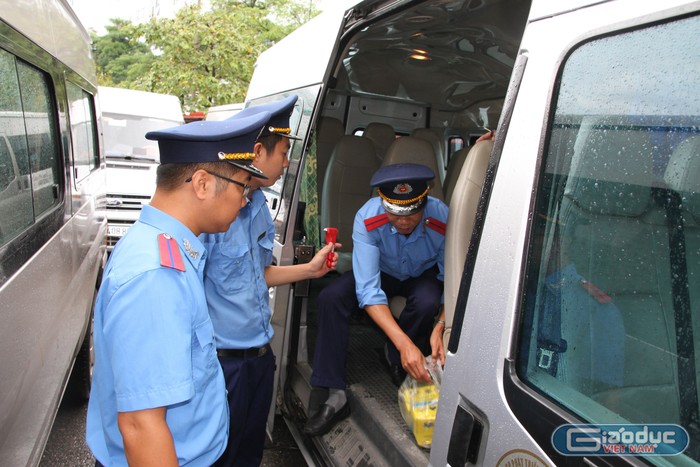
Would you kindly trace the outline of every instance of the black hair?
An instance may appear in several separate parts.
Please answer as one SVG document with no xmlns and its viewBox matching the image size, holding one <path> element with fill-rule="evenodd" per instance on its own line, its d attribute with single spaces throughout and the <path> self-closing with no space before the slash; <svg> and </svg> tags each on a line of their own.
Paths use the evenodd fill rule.
<svg viewBox="0 0 700 467">
<path fill-rule="evenodd" d="M 231 177 L 241 169 L 238 168 L 224 161 L 217 161 L 215 162 L 180 164 L 176 163 L 162 164 L 157 168 L 156 177 L 156 183 L 157 187 L 165 191 L 173 191 L 178 188 L 181 184 L 186 183 L 195 172 L 199 170 L 212 171 L 227 177 Z M 227 181 L 216 177 L 216 191 L 217 193 L 224 189 L 228 183 Z"/>
</svg>

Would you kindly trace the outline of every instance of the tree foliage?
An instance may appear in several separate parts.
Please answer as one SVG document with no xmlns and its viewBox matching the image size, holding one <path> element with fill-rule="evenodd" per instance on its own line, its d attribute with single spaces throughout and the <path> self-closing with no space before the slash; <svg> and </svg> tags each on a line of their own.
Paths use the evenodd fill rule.
<svg viewBox="0 0 700 467">
<path fill-rule="evenodd" d="M 319 12 L 311 2 L 302 4 L 295 1 L 275 0 L 212 0 L 210 9 L 204 10 L 198 5 L 184 6 L 173 19 L 153 19 L 147 23 L 135 25 L 123 20 L 113 20 L 105 36 L 95 38 L 100 84 L 178 95 L 185 111 L 204 110 L 211 106 L 243 101 L 258 55 Z"/>
<path fill-rule="evenodd" d="M 105 85 L 112 85 L 133 82 L 149 70 L 156 58 L 145 43 L 136 40 L 134 27 L 131 22 L 116 18 L 111 20 L 111 25 L 106 26 L 107 33 L 102 36 L 93 35 L 92 39 L 96 50 L 96 62 L 100 84 Z"/>
</svg>

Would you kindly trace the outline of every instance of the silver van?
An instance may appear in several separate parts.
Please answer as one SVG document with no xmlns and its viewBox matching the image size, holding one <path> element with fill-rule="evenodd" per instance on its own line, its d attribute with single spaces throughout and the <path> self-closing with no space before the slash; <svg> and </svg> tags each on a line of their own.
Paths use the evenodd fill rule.
<svg viewBox="0 0 700 467">
<path fill-rule="evenodd" d="M 300 95 L 292 119 L 293 131 L 305 138 L 291 147 L 289 168 L 273 193 L 267 193 L 276 228 L 275 259 L 278 265 L 302 261 L 323 242 L 322 228 L 338 226 L 343 253 L 339 271 L 349 268 L 353 215 L 371 195 L 370 175 L 385 163 L 422 162 L 440 175 L 430 193 L 448 203 L 450 211 L 446 235 L 445 294 L 448 353 L 430 449 L 418 447 L 398 408 L 397 391 L 379 360 L 384 335 L 362 314 L 351 326 L 347 371 L 352 414 L 324 436 L 308 438 L 299 429 L 322 398 L 309 384 L 316 333 L 316 302 L 320 290 L 335 277 L 270 289 L 277 358 L 276 402 L 269 415 L 281 414 L 297 438 L 310 465 L 499 465 L 697 465 L 700 460 L 699 374 L 700 292 L 700 2 L 683 0 L 660 2 L 632 0 L 430 0 L 416 1 L 366 0 L 347 8 L 331 8 L 260 55 L 246 98 L 246 106 L 274 101 L 291 94 Z M 475 141 L 488 130 L 496 130 L 495 141 Z M 400 312 L 400 299 L 391 306 Z"/>
<path fill-rule="evenodd" d="M 68 4 L 60 0 L 21 2 L 2 0 L 0 4 L 0 184 L 0 346 L 0 466 L 38 466 L 63 395 L 87 399 L 89 394 L 92 366 L 92 306 L 102 267 L 106 258 L 105 237 L 107 226 L 105 215 L 105 164 L 100 152 L 100 128 L 95 65 L 89 36 Z"/>
</svg>

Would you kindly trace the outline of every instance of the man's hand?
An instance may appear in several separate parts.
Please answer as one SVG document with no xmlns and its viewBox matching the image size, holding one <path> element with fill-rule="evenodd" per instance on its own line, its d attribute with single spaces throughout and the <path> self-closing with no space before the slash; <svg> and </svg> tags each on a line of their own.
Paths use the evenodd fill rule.
<svg viewBox="0 0 700 467">
<path fill-rule="evenodd" d="M 432 361 L 437 362 L 439 358 L 440 365 L 444 366 L 445 360 L 445 354 L 444 350 L 443 339 L 445 328 L 445 324 L 442 322 L 438 322 L 433 329 L 430 339 Z"/>
<path fill-rule="evenodd" d="M 320 278 L 332 270 L 336 269 L 338 261 L 338 254 L 333 250 L 342 247 L 342 243 L 336 243 L 334 244 L 328 244 L 318 251 L 308 264 L 310 274 L 312 278 Z M 327 261 L 327 257 L 329 253 L 332 254 L 331 266 L 328 268 Z"/>
<path fill-rule="evenodd" d="M 422 353 L 409 339 L 408 344 L 399 349 L 401 357 L 401 363 L 404 369 L 411 377 L 418 381 L 422 381 L 428 383 L 432 381 L 429 373 L 426 368 L 425 359 Z"/>
</svg>

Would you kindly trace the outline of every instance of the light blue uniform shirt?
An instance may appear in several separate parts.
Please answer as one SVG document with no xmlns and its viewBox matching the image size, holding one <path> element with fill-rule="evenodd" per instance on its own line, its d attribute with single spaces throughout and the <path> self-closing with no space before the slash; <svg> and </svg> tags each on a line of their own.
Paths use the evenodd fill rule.
<svg viewBox="0 0 700 467">
<path fill-rule="evenodd" d="M 229 417 L 223 373 L 216 355 L 212 324 L 208 314 L 202 281 L 205 251 L 197 237 L 184 225 L 172 217 L 150 206 L 145 206 L 138 220 L 116 246 L 109 259 L 95 305 L 94 322 L 95 365 L 87 418 L 87 442 L 97 460 L 106 466 L 127 465 L 122 439 L 117 422 L 117 413 L 163 407 L 167 407 L 166 420 L 172 435 L 180 465 L 209 466 L 223 453 L 227 441 Z M 177 241 L 185 272 L 161 266 L 158 236 L 162 233 L 168 234 Z"/>
<path fill-rule="evenodd" d="M 360 208 L 355 217 L 353 228 L 353 251 L 352 260 L 356 286 L 357 299 L 361 308 L 369 305 L 388 304 L 387 296 L 381 288 L 380 271 L 402 281 L 420 276 L 423 272 L 437 264 L 439 269 L 438 277 L 439 281 L 444 281 L 444 258 L 445 236 L 426 225 L 426 219 L 432 218 L 442 223 L 447 223 L 448 207 L 440 200 L 430 197 L 423 212 L 422 220 L 408 237 L 399 233 L 389 222 L 368 232 L 364 221 L 386 213 L 380 197 L 373 197 Z"/>
<path fill-rule="evenodd" d="M 269 343 L 274 333 L 270 320 L 269 289 L 265 281 L 265 268 L 272 263 L 272 251 L 274 243 L 274 228 L 264 195 L 260 189 L 253 191 L 252 199 L 240 212 L 238 217 L 231 225 L 227 232 L 216 234 L 202 234 L 200 239 L 208 251 L 208 257 L 205 271 L 204 282 L 209 311 L 215 330 L 217 348 L 228 349 L 243 349 L 262 346 Z"/>
</svg>

